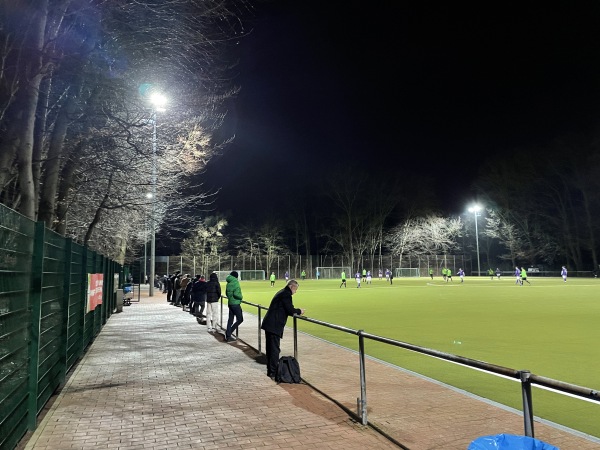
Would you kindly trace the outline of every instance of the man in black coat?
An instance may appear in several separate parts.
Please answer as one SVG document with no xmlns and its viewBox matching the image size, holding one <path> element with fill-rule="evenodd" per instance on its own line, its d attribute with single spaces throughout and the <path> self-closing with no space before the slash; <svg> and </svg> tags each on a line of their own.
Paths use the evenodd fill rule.
<svg viewBox="0 0 600 450">
<path fill-rule="evenodd" d="M 283 289 L 276 293 L 264 318 L 261 327 L 265 332 L 266 344 L 267 370 L 267 375 L 273 379 L 276 375 L 280 352 L 280 340 L 283 335 L 285 325 L 288 317 L 295 314 L 304 315 L 304 309 L 298 309 L 293 306 L 292 297 L 297 291 L 298 287 L 297 281 L 292 279 L 288 281 L 286 285 Z"/>
</svg>

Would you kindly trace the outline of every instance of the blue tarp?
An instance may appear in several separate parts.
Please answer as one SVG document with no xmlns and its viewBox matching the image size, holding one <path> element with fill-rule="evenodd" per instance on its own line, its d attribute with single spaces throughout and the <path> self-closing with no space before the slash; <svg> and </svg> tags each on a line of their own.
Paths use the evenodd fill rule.
<svg viewBox="0 0 600 450">
<path fill-rule="evenodd" d="M 471 442 L 467 450 L 559 450 L 559 448 L 531 437 L 505 434 L 497 434 L 499 435 L 483 436 L 478 438 Z"/>
</svg>

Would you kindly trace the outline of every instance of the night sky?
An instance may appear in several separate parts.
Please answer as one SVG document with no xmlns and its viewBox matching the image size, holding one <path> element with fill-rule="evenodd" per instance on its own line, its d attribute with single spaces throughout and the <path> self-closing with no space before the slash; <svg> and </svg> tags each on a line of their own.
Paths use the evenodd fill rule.
<svg viewBox="0 0 600 450">
<path fill-rule="evenodd" d="M 210 162 L 204 178 L 205 187 L 222 187 L 214 208 L 221 210 L 233 209 L 236 215 L 259 218 L 272 205 L 293 201 L 296 192 L 315 193 L 331 173 L 354 163 L 372 177 L 402 177 L 409 174 L 432 178 L 434 194 L 447 200 L 441 203 L 448 213 L 463 213 L 465 204 L 473 198 L 472 183 L 483 160 L 497 154 L 518 160 L 518 153 L 541 147 L 570 134 L 591 135 L 597 132 L 600 100 L 600 9 L 596 2 L 567 2 L 562 6 L 522 6 L 512 10 L 500 3 L 479 5 L 482 9 L 458 5 L 454 2 L 337 2 L 285 0 L 259 5 L 251 22 L 252 33 L 240 43 L 236 83 L 243 88 L 235 101 L 231 102 L 223 134 L 236 134 L 235 142 L 219 157 Z"/>
</svg>

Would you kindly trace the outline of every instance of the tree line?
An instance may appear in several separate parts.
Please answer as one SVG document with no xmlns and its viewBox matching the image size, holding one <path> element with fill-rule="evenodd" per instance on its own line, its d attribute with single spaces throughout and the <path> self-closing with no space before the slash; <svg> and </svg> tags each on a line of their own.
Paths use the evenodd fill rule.
<svg viewBox="0 0 600 450">
<path fill-rule="evenodd" d="M 283 209 L 255 224 L 245 221 L 244 227 L 231 227 L 227 215 L 210 216 L 183 240 L 182 253 L 186 255 L 259 257 L 267 272 L 277 255 L 304 255 L 307 262 L 315 254 L 341 255 L 354 269 L 362 267 L 362 260 L 382 261 L 382 255 L 393 255 L 401 263 L 403 255 L 475 254 L 478 239 L 483 271 L 500 267 L 509 270 L 516 266 L 543 267 L 553 270 L 565 265 L 573 271 L 598 271 L 597 247 L 600 218 L 600 161 L 593 142 L 585 144 L 578 138 L 571 138 L 569 142 L 557 142 L 549 147 L 508 152 L 485 161 L 472 188 L 482 209 L 477 216 L 467 211 L 467 197 L 464 210 L 452 213 L 443 212 L 429 188 L 432 181 L 407 177 L 396 180 L 375 180 L 350 168 L 332 175 L 328 182 L 319 189 L 319 193 L 305 198 L 296 196 L 289 211 Z M 475 220 L 478 220 L 478 236 L 475 236 Z"/>
</svg>

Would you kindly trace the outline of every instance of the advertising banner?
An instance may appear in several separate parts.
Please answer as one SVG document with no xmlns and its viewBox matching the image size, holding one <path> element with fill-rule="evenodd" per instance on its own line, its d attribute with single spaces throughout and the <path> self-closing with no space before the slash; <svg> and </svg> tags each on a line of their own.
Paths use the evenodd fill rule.
<svg viewBox="0 0 600 450">
<path fill-rule="evenodd" d="M 102 304 L 103 273 L 96 273 L 94 274 L 88 274 L 88 280 L 87 303 L 87 312 L 91 312 L 100 304 Z"/>
</svg>

